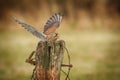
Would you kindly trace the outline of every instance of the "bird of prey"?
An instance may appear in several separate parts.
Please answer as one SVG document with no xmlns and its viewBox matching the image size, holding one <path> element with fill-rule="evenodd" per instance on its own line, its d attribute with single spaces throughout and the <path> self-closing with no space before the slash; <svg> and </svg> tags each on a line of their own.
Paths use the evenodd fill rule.
<svg viewBox="0 0 120 80">
<path fill-rule="evenodd" d="M 34 35 L 35 36 L 39 38 L 43 41 L 46 41 L 50 39 L 51 38 L 55 37 L 57 34 L 55 36 L 55 33 L 56 29 L 60 26 L 61 20 L 62 22 L 63 16 L 59 13 L 56 14 L 56 13 L 51 17 L 50 17 L 48 21 L 46 23 L 44 27 L 44 28 L 43 32 L 39 32 L 33 27 L 32 26 L 25 23 L 19 20 L 17 20 L 14 16 L 15 21 L 23 27 L 28 31 Z"/>
</svg>

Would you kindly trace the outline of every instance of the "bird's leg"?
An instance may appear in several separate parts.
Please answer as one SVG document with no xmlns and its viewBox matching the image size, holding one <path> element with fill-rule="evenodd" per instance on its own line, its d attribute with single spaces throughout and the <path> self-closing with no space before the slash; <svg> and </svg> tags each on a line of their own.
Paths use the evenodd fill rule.
<svg viewBox="0 0 120 80">
<path fill-rule="evenodd" d="M 55 42 L 59 37 L 59 34 L 57 33 L 55 33 L 55 35 L 53 39 L 54 39 Z"/>
<path fill-rule="evenodd" d="M 51 39 L 52 35 L 47 35 L 47 41 L 49 41 Z"/>
<path fill-rule="evenodd" d="M 27 60 L 26 58 L 26 62 L 31 64 L 34 65 L 35 65 L 35 61 L 34 58 L 32 58 L 35 53 L 35 51 L 33 51 L 29 56 Z"/>
<path fill-rule="evenodd" d="M 49 35 L 48 34 L 47 41 L 55 41 L 59 38 L 58 33 L 54 33 Z"/>
</svg>

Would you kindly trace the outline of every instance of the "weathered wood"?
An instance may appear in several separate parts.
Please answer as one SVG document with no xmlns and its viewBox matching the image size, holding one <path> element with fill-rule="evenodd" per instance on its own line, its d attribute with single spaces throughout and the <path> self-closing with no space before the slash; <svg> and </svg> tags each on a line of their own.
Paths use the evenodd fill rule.
<svg viewBox="0 0 120 80">
<path fill-rule="evenodd" d="M 39 42 L 39 43 L 36 50 L 35 60 L 34 65 L 35 63 L 35 68 L 33 72 L 33 76 L 34 80 L 60 80 L 60 73 L 62 61 L 63 60 L 64 50 L 65 42 L 62 40 L 58 41 L 52 42 L 46 42 L 48 41 L 44 42 L 41 42 L 43 41 Z"/>
</svg>

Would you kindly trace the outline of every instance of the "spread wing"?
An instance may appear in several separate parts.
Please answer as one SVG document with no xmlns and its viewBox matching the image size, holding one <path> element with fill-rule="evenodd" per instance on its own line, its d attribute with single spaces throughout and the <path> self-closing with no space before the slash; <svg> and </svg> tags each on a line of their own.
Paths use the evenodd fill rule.
<svg viewBox="0 0 120 80">
<path fill-rule="evenodd" d="M 63 18 L 63 16 L 59 12 L 58 14 L 54 14 L 52 17 L 50 17 L 50 19 L 46 23 L 44 27 L 44 31 L 43 32 L 45 34 L 53 33 L 58 28 Z M 50 30 L 53 30 L 53 31 L 50 31 Z M 49 31 L 48 31 L 49 30 Z M 47 32 L 48 32 L 48 33 Z"/>
<path fill-rule="evenodd" d="M 28 31 L 34 35 L 35 36 L 39 38 L 43 41 L 47 40 L 46 39 L 45 35 L 43 33 L 39 32 L 33 27 L 27 24 L 22 22 L 23 21 L 20 21 L 15 18 L 14 18 L 16 22 L 26 29 Z"/>
</svg>

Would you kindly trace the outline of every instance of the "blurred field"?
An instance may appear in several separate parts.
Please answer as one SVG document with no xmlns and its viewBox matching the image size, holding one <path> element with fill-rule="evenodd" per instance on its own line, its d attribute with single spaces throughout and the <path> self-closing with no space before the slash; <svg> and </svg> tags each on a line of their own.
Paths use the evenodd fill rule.
<svg viewBox="0 0 120 80">
<path fill-rule="evenodd" d="M 30 80 L 33 68 L 35 67 L 31 65 L 26 63 L 25 62 L 26 59 L 32 51 L 35 50 L 39 40 L 24 30 L 20 27 L 15 27 L 19 25 L 12 19 L 12 15 L 13 16 L 22 21 L 28 24 L 35 26 L 36 29 L 42 31 L 44 25 L 48 18 L 55 13 L 61 12 L 64 16 L 61 26 L 63 26 L 62 28 L 58 30 L 60 35 L 60 39 L 62 39 L 66 41 L 66 46 L 68 49 L 70 53 L 71 57 L 71 62 L 73 65 L 70 75 L 71 80 L 120 80 L 120 0 L 0 0 L 0 80 Z M 64 63 L 67 63 L 68 61 L 66 53 L 65 54 L 64 59 Z M 61 80 L 64 80 L 65 76 L 61 71 Z M 66 72 L 68 70 L 64 68 L 63 68 Z"/>
<path fill-rule="evenodd" d="M 81 31 L 69 30 L 64 32 L 60 31 L 59 33 L 60 35 L 60 39 L 62 39 L 66 41 L 66 46 L 68 49 L 70 53 L 71 57 L 71 63 L 73 64 L 73 68 L 71 70 L 70 76 L 71 80 L 119 80 L 120 78 L 120 33 L 119 31 L 100 30 L 94 31 L 96 30 L 88 31 Z M 26 63 L 25 62 L 26 59 L 32 51 L 36 49 L 37 44 L 39 41 L 40 40 L 36 38 L 28 33 L 24 31 L 18 31 L 1 32 L 0 35 L 0 80 L 30 80 L 30 79 L 34 66 L 31 65 Z M 67 63 L 67 56 L 65 52 L 64 63 Z M 65 75 L 61 72 L 62 74 L 61 80 L 64 80 Z"/>
</svg>

